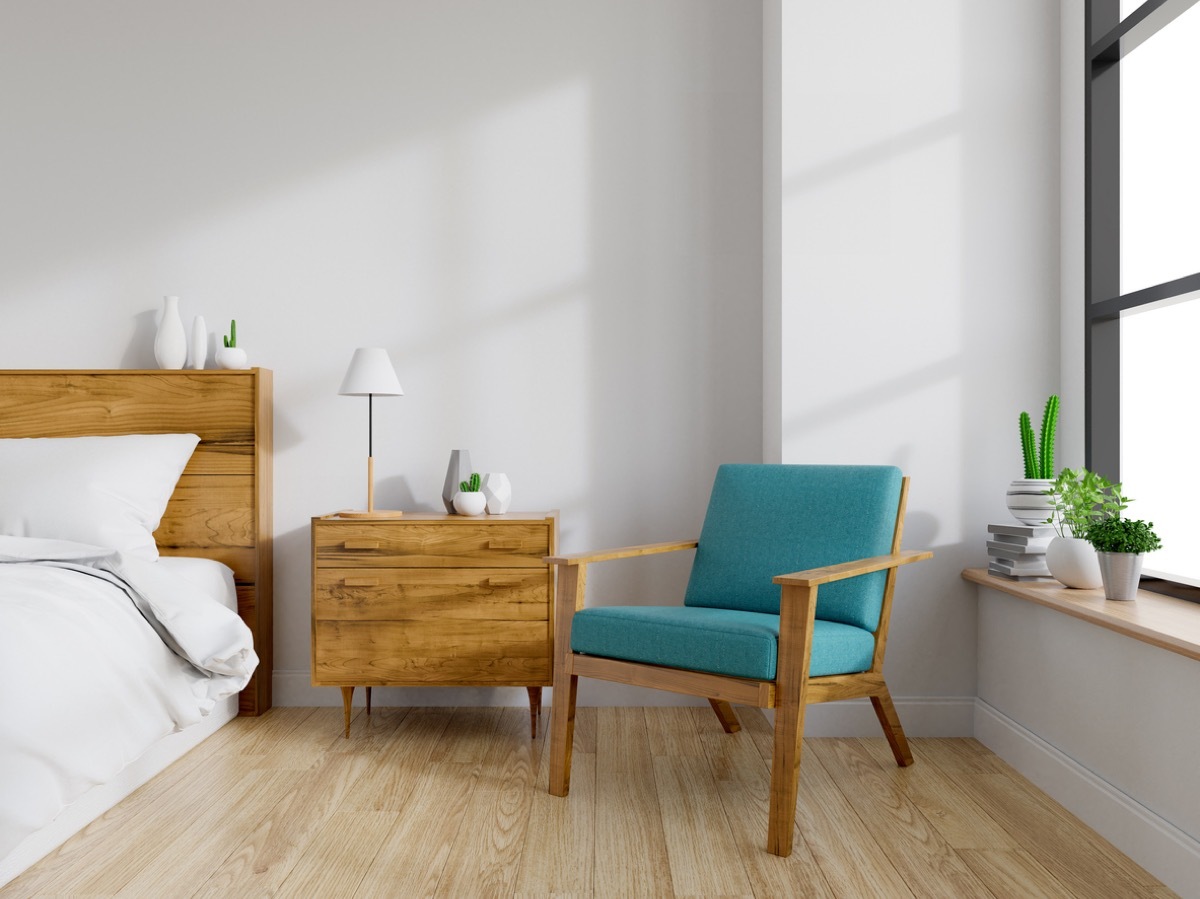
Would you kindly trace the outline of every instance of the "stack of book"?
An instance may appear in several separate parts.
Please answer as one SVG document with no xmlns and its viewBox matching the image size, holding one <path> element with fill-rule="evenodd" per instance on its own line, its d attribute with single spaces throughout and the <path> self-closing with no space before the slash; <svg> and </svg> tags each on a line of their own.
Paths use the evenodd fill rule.
<svg viewBox="0 0 1200 899">
<path fill-rule="evenodd" d="M 1043 579 L 1051 576 L 1046 566 L 1045 556 L 1049 543 L 1056 534 L 1055 527 L 1048 525 L 993 524 L 988 526 L 989 536 L 987 544 L 989 556 L 988 570 L 991 574 L 1019 581 Z"/>
</svg>

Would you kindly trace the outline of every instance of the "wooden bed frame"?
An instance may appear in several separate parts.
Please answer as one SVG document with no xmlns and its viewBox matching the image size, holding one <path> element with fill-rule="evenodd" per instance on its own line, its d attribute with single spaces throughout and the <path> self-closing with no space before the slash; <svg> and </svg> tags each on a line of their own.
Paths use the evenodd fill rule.
<svg viewBox="0 0 1200 899">
<path fill-rule="evenodd" d="M 161 554 L 207 557 L 226 563 L 235 572 L 240 616 L 251 629 L 261 665 L 239 697 L 239 715 L 259 715 L 270 708 L 273 664 L 272 567 L 272 373 L 264 368 L 241 371 L 0 371 L 0 437 L 58 437 L 129 434 L 196 433 L 201 439 L 175 490 L 155 536 Z"/>
</svg>

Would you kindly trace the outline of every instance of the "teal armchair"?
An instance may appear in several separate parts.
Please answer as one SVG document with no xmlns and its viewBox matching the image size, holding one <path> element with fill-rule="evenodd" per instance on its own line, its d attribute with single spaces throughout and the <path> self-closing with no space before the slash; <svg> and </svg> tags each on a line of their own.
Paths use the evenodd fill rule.
<svg viewBox="0 0 1200 899">
<path fill-rule="evenodd" d="M 727 734 L 740 730 L 732 703 L 775 709 L 767 851 L 786 858 L 791 852 L 806 704 L 869 696 L 899 766 L 914 761 L 882 674 L 895 576 L 900 566 L 932 557 L 929 551 L 900 552 L 908 479 L 890 466 L 729 465 L 719 467 L 699 539 L 550 557 L 558 572 L 557 586 L 549 791 L 561 797 L 568 793 L 577 683 L 581 676 L 707 697 Z M 587 566 L 597 562 L 695 548 L 696 553 L 682 605 L 583 607 Z"/>
</svg>

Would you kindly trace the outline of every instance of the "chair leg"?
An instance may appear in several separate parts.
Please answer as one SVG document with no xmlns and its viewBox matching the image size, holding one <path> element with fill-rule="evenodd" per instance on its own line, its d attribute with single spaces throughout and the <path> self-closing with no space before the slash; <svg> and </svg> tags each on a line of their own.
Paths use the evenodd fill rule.
<svg viewBox="0 0 1200 899">
<path fill-rule="evenodd" d="M 885 685 L 879 694 L 871 697 L 873 707 L 883 729 L 897 763 L 901 767 L 906 767 L 913 764 L 914 760 L 889 692 Z"/>
<path fill-rule="evenodd" d="M 554 796 L 566 796 L 569 790 L 578 676 L 570 675 L 564 678 L 556 677 L 552 698 L 549 791 Z"/>
<path fill-rule="evenodd" d="M 775 855 L 786 858 L 791 854 L 798 792 L 805 710 L 805 699 L 802 695 L 776 707 L 771 773 L 767 849 Z"/>
<path fill-rule="evenodd" d="M 708 701 L 720 722 L 725 733 L 732 734 L 741 731 L 741 726 L 731 704 L 727 701 L 709 698 Z"/>
</svg>

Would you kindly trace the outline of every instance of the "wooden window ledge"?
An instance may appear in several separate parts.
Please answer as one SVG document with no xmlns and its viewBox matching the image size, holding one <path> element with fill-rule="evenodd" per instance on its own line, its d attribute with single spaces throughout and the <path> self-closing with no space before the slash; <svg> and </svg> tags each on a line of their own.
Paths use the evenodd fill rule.
<svg viewBox="0 0 1200 899">
<path fill-rule="evenodd" d="M 990 575 L 984 568 L 973 568 L 962 571 L 965 580 L 1056 610 L 1163 649 L 1200 661 L 1200 604 L 1139 589 L 1136 600 L 1131 601 L 1106 601 L 1102 589 L 1083 590 L 1067 588 L 1054 581 L 1034 582 L 1018 582 Z"/>
</svg>

